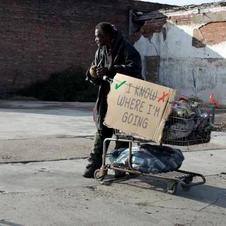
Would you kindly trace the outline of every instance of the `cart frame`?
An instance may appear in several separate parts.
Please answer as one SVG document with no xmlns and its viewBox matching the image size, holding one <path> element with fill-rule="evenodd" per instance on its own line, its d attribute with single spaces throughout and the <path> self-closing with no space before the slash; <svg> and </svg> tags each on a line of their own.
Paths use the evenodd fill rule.
<svg viewBox="0 0 226 226">
<path fill-rule="evenodd" d="M 138 145 L 142 143 L 146 143 L 149 142 L 144 140 L 133 138 L 135 137 L 126 136 L 126 138 L 122 138 L 121 135 L 117 135 L 116 133 L 115 137 L 110 138 L 106 138 L 103 143 L 103 147 L 102 164 L 101 168 L 96 170 L 93 177 L 100 181 L 103 181 L 105 177 L 108 173 L 108 170 L 111 169 L 115 171 L 115 173 L 119 172 L 124 173 L 128 173 L 134 175 L 138 175 L 147 176 L 151 178 L 153 180 L 165 182 L 167 186 L 166 191 L 167 193 L 174 194 L 177 192 L 177 186 L 180 185 L 184 191 L 188 191 L 191 187 L 204 184 L 206 181 L 205 177 L 201 174 L 193 172 L 188 171 L 180 170 L 179 169 L 171 172 L 155 174 L 151 173 L 143 173 L 138 170 L 134 169 L 132 166 L 132 149 L 133 143 L 137 143 Z M 130 145 L 129 146 L 128 165 L 118 166 L 113 163 L 111 164 L 106 164 L 107 153 L 107 149 L 108 147 L 107 142 L 111 143 L 109 142 L 114 141 L 126 142 Z M 199 182 L 193 182 L 193 177 L 199 178 Z"/>
<path fill-rule="evenodd" d="M 166 192 L 173 194 L 176 194 L 178 184 L 180 184 L 183 190 L 188 191 L 191 187 L 204 184 L 206 181 L 204 175 L 197 173 L 189 171 L 179 170 L 179 169 L 174 171 L 163 173 L 156 174 L 150 173 L 143 173 L 137 170 L 132 167 L 132 149 L 133 143 L 138 143 L 136 144 L 152 142 L 151 141 L 143 140 L 139 138 L 136 138 L 132 136 L 123 135 L 119 133 L 115 133 L 115 137 L 110 138 L 106 138 L 103 143 L 102 165 L 101 168 L 96 170 L 94 174 L 94 178 L 99 179 L 97 180 L 103 181 L 105 177 L 108 173 L 108 170 L 111 169 L 115 171 L 115 173 L 119 172 L 124 173 L 128 173 L 134 175 L 141 175 L 150 177 L 153 180 L 166 182 L 167 186 Z M 119 166 L 112 164 L 106 164 L 107 151 L 108 147 L 107 142 L 111 143 L 109 142 L 114 141 L 126 142 L 129 144 L 129 148 L 128 163 L 125 165 L 119 167 Z M 215 115 L 215 106 L 204 106 L 210 109 L 209 113 L 211 117 L 210 118 L 212 126 L 211 130 L 213 130 L 214 121 Z M 102 79 L 110 83 L 114 80 L 106 76 Z M 194 177 L 200 178 L 198 182 L 193 182 Z M 167 143 L 162 140 L 160 144 Z M 185 144 L 189 146 L 189 142 L 186 141 Z M 210 131 L 208 131 L 208 132 L 210 136 Z M 173 172 L 176 175 L 172 175 Z"/>
</svg>

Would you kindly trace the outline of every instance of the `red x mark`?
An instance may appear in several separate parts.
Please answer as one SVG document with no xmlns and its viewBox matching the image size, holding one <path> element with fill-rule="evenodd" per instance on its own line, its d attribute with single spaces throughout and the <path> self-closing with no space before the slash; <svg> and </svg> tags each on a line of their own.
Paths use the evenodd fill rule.
<svg viewBox="0 0 226 226">
<path fill-rule="evenodd" d="M 165 102 L 165 98 L 170 95 L 168 94 L 170 93 L 165 93 L 163 90 L 163 94 L 158 100 L 158 102 L 162 101 L 164 103 Z"/>
</svg>

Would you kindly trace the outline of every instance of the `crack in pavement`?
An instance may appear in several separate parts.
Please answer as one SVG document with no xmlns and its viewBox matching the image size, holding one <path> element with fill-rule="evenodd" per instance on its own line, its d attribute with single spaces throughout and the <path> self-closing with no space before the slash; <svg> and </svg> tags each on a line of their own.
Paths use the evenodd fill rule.
<svg viewBox="0 0 226 226">
<path fill-rule="evenodd" d="M 0 165 L 13 164 L 27 164 L 32 163 L 47 162 L 55 162 L 59 161 L 76 160 L 87 159 L 88 157 L 89 156 L 86 156 L 82 157 L 78 157 L 64 158 L 58 159 L 42 160 L 32 160 L 18 161 L 4 162 L 0 162 Z"/>
<path fill-rule="evenodd" d="M 45 138 L 56 138 L 60 139 L 63 138 L 61 139 L 66 138 L 70 139 L 77 138 L 83 138 L 92 139 L 96 136 L 94 135 L 79 135 L 75 136 L 69 135 L 52 135 L 54 136 L 49 135 L 49 136 L 47 135 L 45 136 L 38 136 L 30 138 L 31 137 L 27 138 L 20 138 L 4 139 L 0 139 L 2 141 L 15 141 L 20 140 L 18 141 L 23 140 L 30 140 L 43 138 L 47 139 Z"/>
<path fill-rule="evenodd" d="M 225 195 L 223 192 L 222 194 L 218 194 L 220 195 L 213 201 L 200 209 L 196 211 L 196 212 L 200 213 L 204 210 L 211 206 L 212 206 L 218 202 L 221 197 L 221 196 L 225 196 Z M 198 219 L 199 215 L 195 215 L 194 218 L 190 223 L 190 225 L 194 224 L 197 219 Z M 226 214 L 224 213 L 214 212 L 210 211 L 210 213 L 217 214 L 223 216 L 225 216 Z"/>
</svg>

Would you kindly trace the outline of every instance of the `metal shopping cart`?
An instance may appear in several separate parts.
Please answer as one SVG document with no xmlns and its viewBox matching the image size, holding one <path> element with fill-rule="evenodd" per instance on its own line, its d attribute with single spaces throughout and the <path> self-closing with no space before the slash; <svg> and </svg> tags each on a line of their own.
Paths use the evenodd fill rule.
<svg viewBox="0 0 226 226">
<path fill-rule="evenodd" d="M 115 171 L 115 174 L 138 176 L 143 176 L 148 178 L 152 181 L 158 181 L 166 183 L 166 193 L 175 194 L 179 184 L 185 192 L 194 186 L 204 184 L 206 181 L 204 175 L 194 172 L 177 169 L 173 171 L 161 173 L 145 173 L 133 167 L 133 155 L 132 148 L 135 144 L 139 146 L 146 143 L 153 144 L 153 141 L 134 136 L 128 135 L 122 131 L 117 130 L 113 137 L 105 139 L 103 145 L 103 149 L 102 164 L 101 168 L 95 171 L 94 177 L 102 183 L 104 183 L 109 170 Z M 187 116 L 181 113 L 176 115 L 172 111 L 165 124 L 161 141 L 158 146 L 164 147 L 167 144 L 181 146 L 188 146 L 190 145 L 208 143 L 210 140 L 210 135 L 213 128 L 214 118 L 214 107 L 195 101 L 191 114 Z M 123 164 L 107 163 L 107 152 L 108 144 L 113 141 L 128 142 L 129 149 L 127 161 Z M 172 107 L 176 104 L 173 101 Z M 181 100 L 185 102 L 185 99 Z"/>
</svg>

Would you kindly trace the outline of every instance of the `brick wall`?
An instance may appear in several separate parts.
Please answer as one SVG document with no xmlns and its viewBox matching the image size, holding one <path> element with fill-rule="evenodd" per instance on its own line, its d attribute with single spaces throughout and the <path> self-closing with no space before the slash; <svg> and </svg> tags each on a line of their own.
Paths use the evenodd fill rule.
<svg viewBox="0 0 226 226">
<path fill-rule="evenodd" d="M 51 74 L 63 71 L 71 67 L 75 68 L 79 66 L 85 69 L 93 58 L 96 47 L 93 35 L 95 25 L 101 21 L 109 21 L 115 24 L 122 30 L 125 35 L 128 34 L 128 15 L 129 9 L 147 10 L 150 11 L 163 7 L 159 4 L 143 3 L 137 1 L 127 0 L 107 0 L 109 1 L 99 0 L 94 1 L 88 0 L 29 0 L 19 1 L 21 0 L 2 0 L 0 3 L 0 47 L 1 51 L 0 60 L 0 95 L 13 92 L 17 90 L 28 86 L 36 81 L 48 79 Z"/>
<path fill-rule="evenodd" d="M 225 41 L 226 41 L 226 22 L 224 21 L 220 21 L 218 22 L 211 22 L 204 25 L 197 29 L 194 29 L 193 34 L 193 36 L 192 45 L 198 48 L 202 48 L 203 47 L 207 45 L 205 44 L 212 45 L 218 44 Z"/>
<path fill-rule="evenodd" d="M 190 25 L 192 22 L 192 15 L 182 15 L 178 16 L 173 16 L 168 18 L 173 22 L 178 25 Z"/>
</svg>

